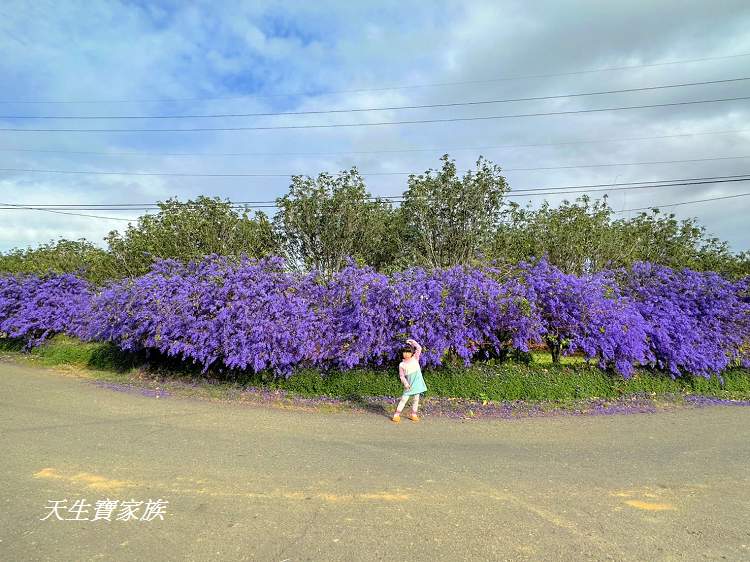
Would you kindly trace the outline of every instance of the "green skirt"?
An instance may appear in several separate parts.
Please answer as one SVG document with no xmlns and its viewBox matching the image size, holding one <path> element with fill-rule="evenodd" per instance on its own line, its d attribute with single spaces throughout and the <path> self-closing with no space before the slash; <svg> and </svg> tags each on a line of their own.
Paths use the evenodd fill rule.
<svg viewBox="0 0 750 562">
<path fill-rule="evenodd" d="M 406 376 L 410 385 L 410 389 L 404 391 L 403 395 L 407 396 L 411 396 L 423 393 L 427 390 L 421 371 L 422 370 L 418 370 Z"/>
</svg>

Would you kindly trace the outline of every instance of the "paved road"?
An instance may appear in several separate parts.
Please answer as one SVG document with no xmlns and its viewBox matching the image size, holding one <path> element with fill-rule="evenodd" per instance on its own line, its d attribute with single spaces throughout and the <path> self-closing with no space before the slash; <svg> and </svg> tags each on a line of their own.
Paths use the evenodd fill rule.
<svg viewBox="0 0 750 562">
<path fill-rule="evenodd" d="M 427 419 L 417 425 L 405 419 L 399 427 L 374 414 L 335 413 L 322 414 L 175 398 L 160 399 L 101 388 L 76 377 L 0 363 L 0 473 L 4 476 L 0 498 L 0 560 L 9 560 L 526 560 L 651 560 L 750 559 L 750 408 L 722 407 L 625 416 L 479 421 Z M 157 500 L 168 500 L 164 519 L 119 521 L 120 504 L 108 520 L 93 521 L 94 507 L 79 514 L 64 508 L 58 521 L 52 513 L 50 501 L 67 500 L 68 509 L 78 500 Z"/>
</svg>

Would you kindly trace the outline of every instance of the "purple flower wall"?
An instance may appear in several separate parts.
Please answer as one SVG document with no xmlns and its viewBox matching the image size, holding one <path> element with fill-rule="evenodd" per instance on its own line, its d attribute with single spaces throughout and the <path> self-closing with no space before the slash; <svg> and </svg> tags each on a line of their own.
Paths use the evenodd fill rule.
<svg viewBox="0 0 750 562">
<path fill-rule="evenodd" d="M 638 263 L 622 276 L 625 293 L 632 296 L 639 312 L 646 322 L 646 330 L 650 346 L 649 361 L 676 376 L 687 373 L 705 376 L 724 370 L 732 361 L 739 361 L 745 366 L 750 365 L 750 357 L 747 346 L 750 336 L 750 310 L 747 299 L 747 280 L 733 284 L 714 272 L 702 273 L 689 270 L 675 271 L 666 267 L 648 263 Z"/>
<path fill-rule="evenodd" d="M 35 346 L 54 333 L 64 333 L 89 341 L 111 341 L 126 351 L 151 349 L 201 365 L 258 371 L 269 369 L 280 375 L 289 375 L 295 367 L 348 368 L 389 364 L 398 360 L 400 346 L 408 336 L 423 343 L 423 364 L 437 367 L 451 355 L 467 364 L 512 349 L 527 351 L 530 343 L 555 342 L 563 354 L 579 352 L 628 378 L 639 365 L 655 366 L 677 376 L 689 373 L 707 377 L 739 362 L 750 367 L 750 302 L 748 281 L 732 283 L 715 274 L 675 270 L 642 262 L 628 270 L 608 271 L 586 276 L 567 275 L 543 260 L 504 271 L 490 267 L 426 271 L 416 268 L 389 276 L 350 264 L 329 280 L 314 272 L 304 275 L 289 274 L 280 258 L 231 262 L 219 256 L 207 256 L 203 261 L 184 264 L 169 259 L 157 263 L 148 274 L 96 289 L 74 275 L 0 276 L 0 331 Z"/>
<path fill-rule="evenodd" d="M 583 352 L 587 357 L 597 359 L 602 369 L 611 366 L 628 378 L 633 372 L 634 366 L 647 363 L 649 355 L 646 335 L 648 330 L 647 321 L 640 312 L 638 305 L 633 299 L 624 296 L 609 271 L 581 277 L 564 273 L 544 260 L 534 265 L 521 264 L 521 268 L 527 273 L 526 281 L 532 289 L 542 322 L 544 338 L 550 346 L 559 345 L 564 353 Z"/>
<path fill-rule="evenodd" d="M 71 274 L 41 276 L 0 276 L 0 332 L 12 337 L 25 339 L 28 347 L 38 345 L 52 335 L 59 333 L 79 334 L 84 330 L 92 315 L 91 300 L 93 292 L 88 282 Z"/>
</svg>

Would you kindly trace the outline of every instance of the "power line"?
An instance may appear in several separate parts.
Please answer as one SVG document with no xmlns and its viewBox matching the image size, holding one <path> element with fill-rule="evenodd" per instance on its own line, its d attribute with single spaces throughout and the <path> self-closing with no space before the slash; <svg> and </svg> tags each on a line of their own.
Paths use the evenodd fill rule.
<svg viewBox="0 0 750 562">
<path fill-rule="evenodd" d="M 475 151 L 511 148 L 523 148 L 585 144 L 595 144 L 615 142 L 626 142 L 646 140 L 654 140 L 698 136 L 734 134 L 750 132 L 750 128 L 738 130 L 713 131 L 651 136 L 563 141 L 559 142 L 517 144 L 488 145 L 472 147 L 435 148 L 423 148 L 381 149 L 357 151 L 282 152 L 246 152 L 224 153 L 186 152 L 116 152 L 13 148 L 6 148 L 0 147 L 0 152 L 15 152 L 94 155 L 111 156 L 148 156 L 191 157 L 195 156 L 208 157 L 280 156 L 309 156 L 396 153 L 423 152 L 440 152 Z"/>
<path fill-rule="evenodd" d="M 553 190 L 583 189 L 609 187 L 630 186 L 646 186 L 654 184 L 675 185 L 685 185 L 691 182 L 711 182 L 708 180 L 717 180 L 718 183 L 724 180 L 735 180 L 748 177 L 750 173 L 737 174 L 724 176 L 714 176 L 656 180 L 651 180 L 627 182 L 605 183 L 578 185 L 555 187 L 529 188 L 524 188 L 512 190 L 512 192 L 535 192 Z M 687 182 L 685 183 L 675 183 L 677 182 Z"/>
<path fill-rule="evenodd" d="M 44 208 L 24 206 L 5 203 L 0 203 L 0 210 L 9 210 L 13 209 L 26 210 L 34 210 L 66 215 L 86 217 L 121 221 L 135 222 L 136 219 L 127 219 L 115 217 L 104 216 L 85 214 L 62 211 L 48 209 Z M 9 208 L 4 208 L 1 206 L 6 206 Z"/>
<path fill-rule="evenodd" d="M 722 196 L 703 199 L 680 202 L 675 203 L 628 209 L 612 212 L 616 214 L 627 212 L 647 210 L 658 209 L 662 207 L 672 207 L 705 202 L 717 201 L 750 196 L 750 192 L 727 196 Z M 70 215 L 94 218 L 132 222 L 136 222 L 138 219 L 128 219 L 95 215 L 83 214 L 59 211 L 35 207 L 30 207 L 12 206 L 11 209 L 15 209 L 20 207 L 20 210 L 33 210 L 50 212 L 58 214 Z M 11 204 L 0 203 L 0 205 L 9 205 Z M 1 207 L 0 210 L 8 210 Z"/>
<path fill-rule="evenodd" d="M 547 191 L 527 190 L 531 193 L 525 193 L 516 195 L 509 193 L 506 197 L 521 197 L 547 195 L 558 195 L 582 193 L 606 192 L 613 191 L 626 191 L 638 189 L 658 188 L 682 186 L 686 186 L 727 183 L 742 182 L 750 181 L 750 177 L 741 178 L 716 180 L 696 181 L 674 183 L 643 185 L 634 185 L 627 187 L 618 187 L 591 189 L 563 191 Z M 623 185 L 621 184 L 612 184 L 615 185 Z"/>
<path fill-rule="evenodd" d="M 69 174 L 82 175 L 115 175 L 138 176 L 195 177 L 220 177 L 224 178 L 239 177 L 289 177 L 297 175 L 306 175 L 301 174 L 282 172 L 264 172 L 260 171 L 256 173 L 205 173 L 153 172 L 130 172 L 108 171 L 55 170 L 41 169 L 7 168 L 0 168 L 0 172 L 37 173 Z M 361 175 L 408 175 L 412 172 L 373 172 L 371 173 L 361 173 Z"/>
<path fill-rule="evenodd" d="M 613 211 L 616 213 L 621 213 L 633 211 L 650 210 L 655 208 L 680 206 L 690 204 L 729 199 L 750 196 L 750 192 L 739 194 L 734 195 L 715 197 L 697 200 L 688 201 L 661 205 L 653 205 L 649 207 L 645 207 L 626 209 L 619 211 Z"/>
<path fill-rule="evenodd" d="M 750 181 L 750 174 L 739 174 L 735 175 L 706 177 L 612 183 L 606 183 L 570 186 L 514 189 L 507 193 L 506 197 L 521 197 L 545 195 L 553 195 L 615 191 L 697 185 L 729 183 Z M 90 209 L 101 210 L 156 210 L 159 204 L 153 203 L 124 204 L 34 204 L 34 208 L 74 208 L 78 210 L 86 210 Z M 233 208 L 277 208 L 278 204 L 274 201 L 228 201 Z M 401 202 L 406 198 L 402 196 L 367 197 L 368 200 L 390 200 L 394 202 Z M 12 208 L 26 208 L 26 205 L 16 204 Z"/>
<path fill-rule="evenodd" d="M 251 172 L 225 173 L 215 172 L 200 173 L 178 172 L 139 172 L 117 171 L 60 170 L 42 169 L 15 168 L 0 168 L 0 172 L 68 174 L 77 175 L 107 175 L 175 177 L 223 178 L 272 177 L 312 176 L 316 175 L 297 172 L 288 172 L 272 170 L 262 170 Z M 651 165 L 737 160 L 750 158 L 750 155 L 703 158 L 617 163 L 583 164 L 552 166 L 508 168 L 502 168 L 503 172 L 514 171 L 543 171 L 567 169 Z M 399 176 L 418 175 L 413 172 L 358 172 L 363 176 Z M 463 174 L 474 170 L 462 170 Z"/>
<path fill-rule="evenodd" d="M 750 56 L 750 52 L 737 54 L 717 56 L 633 65 L 627 65 L 558 73 L 549 73 L 509 76 L 486 79 L 390 86 L 374 88 L 367 88 L 332 90 L 319 92 L 303 92 L 268 94 L 260 95 L 251 94 L 238 96 L 225 96 L 151 99 L 121 99 L 99 100 L 0 100 L 0 103 L 17 104 L 76 104 L 139 103 L 159 103 L 245 99 L 249 98 L 266 99 L 284 97 L 313 96 L 411 89 L 488 83 L 518 80 L 580 75 L 593 73 L 644 68 L 735 58 Z"/>
<path fill-rule="evenodd" d="M 694 159 L 672 160 L 617 163 L 588 164 L 576 165 L 556 166 L 517 168 L 503 168 L 503 171 L 530 171 L 553 170 L 565 169 L 588 168 L 627 166 L 654 165 L 682 163 L 704 162 L 713 161 L 720 161 L 750 158 L 750 156 L 731 156 L 729 157 L 717 157 Z"/>
<path fill-rule="evenodd" d="M 613 111 L 667 107 L 746 100 L 750 99 L 750 95 L 741 97 L 723 98 L 704 100 L 696 100 L 655 104 L 561 111 L 553 112 L 543 112 L 487 116 L 461 117 L 373 122 L 363 123 L 321 124 L 238 127 L 200 127 L 176 129 L 169 128 L 153 129 L 141 129 L 137 128 L 123 129 L 102 128 L 98 129 L 25 128 L 3 127 L 0 131 L 25 132 L 78 132 L 82 133 L 103 132 L 190 132 L 227 131 L 274 130 L 343 128 L 391 125 L 418 124 L 436 123 L 481 121 L 514 118 L 567 115 Z"/>
<path fill-rule="evenodd" d="M 121 120 L 144 119 L 187 119 L 210 118 L 233 118 L 279 116 L 317 115 L 385 111 L 444 108 L 485 105 L 527 101 L 537 101 L 625 93 L 629 93 L 705 85 L 723 84 L 750 80 L 750 76 L 736 78 L 653 86 L 613 90 L 541 96 L 442 103 L 361 108 L 320 110 L 269 112 L 206 114 L 171 115 L 122 115 L 98 116 L 32 115 L 0 115 L 0 119 L 34 119 L 83 120 L 98 120 L 102 119 Z"/>
</svg>

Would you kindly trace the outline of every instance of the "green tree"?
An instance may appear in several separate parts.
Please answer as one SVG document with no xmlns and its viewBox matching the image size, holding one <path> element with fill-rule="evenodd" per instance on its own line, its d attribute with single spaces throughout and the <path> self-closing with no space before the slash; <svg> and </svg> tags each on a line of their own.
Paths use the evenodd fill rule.
<svg viewBox="0 0 750 562">
<path fill-rule="evenodd" d="M 63 273 L 77 273 L 81 274 L 94 283 L 103 283 L 109 276 L 109 256 L 107 251 L 82 238 L 77 240 L 60 239 L 39 245 L 35 248 L 29 247 L 24 249 L 16 248 L 0 255 L 0 271 L 10 273 L 44 274 L 48 272 Z"/>
<path fill-rule="evenodd" d="M 536 210 L 511 203 L 504 209 L 503 220 L 494 237 L 491 254 L 492 258 L 511 263 L 546 256 L 551 263 L 567 273 L 581 274 L 586 272 L 599 270 L 619 260 L 622 249 L 618 234 L 611 226 L 612 211 L 605 198 L 593 201 L 585 194 L 572 203 L 566 200 L 557 207 L 552 207 L 547 200 Z"/>
<path fill-rule="evenodd" d="M 739 279 L 750 275 L 750 251 L 744 251 L 732 256 L 723 264 L 716 270 L 730 278 Z"/>
<path fill-rule="evenodd" d="M 263 212 L 257 212 L 252 216 L 247 208 L 237 211 L 230 202 L 214 198 L 200 196 L 194 201 L 180 202 L 173 198 L 159 204 L 158 214 L 140 216 L 136 225 L 129 225 L 125 232 L 112 231 L 105 238 L 109 248 L 113 277 L 139 275 L 147 272 L 153 261 L 163 258 L 171 258 L 186 261 L 197 259 L 212 253 L 233 257 L 244 254 L 250 257 L 263 257 L 278 252 L 278 246 L 271 222 Z"/>
<path fill-rule="evenodd" d="M 727 243 L 707 234 L 706 228 L 698 223 L 696 218 L 690 218 L 678 221 L 673 214 L 662 214 L 658 208 L 653 208 L 650 213 L 643 212 L 632 218 L 617 221 L 614 226 L 619 230 L 624 241 L 624 256 L 622 262 L 625 266 L 636 260 L 650 261 L 675 268 L 682 268 L 686 267 L 697 270 L 730 271 L 737 260 L 732 254 Z"/>
<path fill-rule="evenodd" d="M 392 263 L 397 245 L 393 208 L 389 201 L 373 198 L 367 190 L 363 179 L 355 167 L 335 176 L 325 173 L 319 174 L 317 178 L 306 176 L 293 176 L 288 193 L 277 199 L 278 211 L 274 219 L 274 224 L 288 261 L 295 269 L 303 270 L 315 269 L 328 276 L 343 267 L 348 257 L 381 269 Z"/>
<path fill-rule="evenodd" d="M 506 180 L 501 174 L 501 168 L 481 157 L 476 161 L 476 170 L 469 171 L 462 177 L 458 176 L 454 161 L 446 154 L 441 158 L 442 168 L 438 171 L 429 170 L 423 174 L 409 176 L 408 185 L 401 208 L 406 229 L 407 252 L 414 253 L 414 262 L 433 267 L 448 267 L 461 264 L 467 264 L 479 258 L 486 250 L 498 225 L 504 196 L 508 190 Z"/>
<path fill-rule="evenodd" d="M 606 197 L 593 201 L 584 194 L 573 203 L 565 201 L 555 208 L 545 201 L 538 210 L 511 203 L 503 211 L 503 219 L 495 235 L 490 257 L 510 263 L 546 256 L 550 262 L 567 273 L 581 274 L 609 267 L 629 266 L 636 261 L 648 261 L 676 268 L 689 268 L 702 271 L 715 271 L 737 278 L 750 272 L 750 261 L 746 254 L 733 255 L 727 243 L 707 234 L 706 229 L 693 218 L 678 221 L 673 214 L 663 214 L 656 208 L 649 213 L 641 213 L 635 217 L 615 219 Z"/>
</svg>

